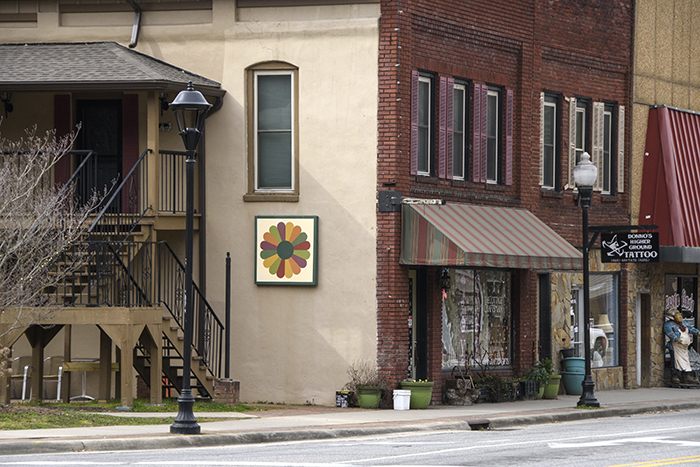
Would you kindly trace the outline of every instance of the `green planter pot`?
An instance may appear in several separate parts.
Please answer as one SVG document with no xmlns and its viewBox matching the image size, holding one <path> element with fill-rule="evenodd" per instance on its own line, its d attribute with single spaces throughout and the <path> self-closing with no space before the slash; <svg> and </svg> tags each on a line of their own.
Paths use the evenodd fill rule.
<svg viewBox="0 0 700 467">
<path fill-rule="evenodd" d="M 543 399 L 556 399 L 558 394 L 561 377 L 561 375 L 550 375 L 549 380 L 544 390 Z"/>
<path fill-rule="evenodd" d="M 536 398 L 538 400 L 542 399 L 543 397 L 546 386 L 546 384 L 541 384 L 540 383 L 539 388 Z"/>
<path fill-rule="evenodd" d="M 378 408 L 382 393 L 382 389 L 378 387 L 364 386 L 357 386 L 358 405 L 362 408 Z"/>
<path fill-rule="evenodd" d="M 401 382 L 401 388 L 404 389 L 411 390 L 410 403 L 410 409 L 424 409 L 428 407 L 431 401 L 434 382 Z"/>
</svg>

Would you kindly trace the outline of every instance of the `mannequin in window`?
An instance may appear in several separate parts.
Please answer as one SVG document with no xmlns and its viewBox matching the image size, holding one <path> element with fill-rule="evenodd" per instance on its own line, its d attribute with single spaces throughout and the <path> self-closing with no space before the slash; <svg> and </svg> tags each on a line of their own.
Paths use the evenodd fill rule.
<svg viewBox="0 0 700 467">
<path fill-rule="evenodd" d="M 688 348 L 692 341 L 692 335 L 698 335 L 698 329 L 687 323 L 684 319 L 680 311 L 676 308 L 672 308 L 666 311 L 666 316 L 668 319 L 664 324 L 664 331 L 669 340 L 668 346 L 673 357 L 672 384 L 680 384 L 678 383 L 697 385 L 698 380 L 690 365 Z"/>
</svg>

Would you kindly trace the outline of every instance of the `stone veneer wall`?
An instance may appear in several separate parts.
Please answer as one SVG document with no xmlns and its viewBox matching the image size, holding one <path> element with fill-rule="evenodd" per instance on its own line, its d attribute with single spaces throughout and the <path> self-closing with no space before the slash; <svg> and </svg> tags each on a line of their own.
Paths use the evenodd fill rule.
<svg viewBox="0 0 700 467">
<path fill-rule="evenodd" d="M 560 350 L 571 347 L 570 330 L 570 319 L 571 291 L 573 286 L 583 283 L 583 273 L 552 273 L 551 278 L 551 289 L 552 299 L 551 303 L 552 315 L 552 359 L 555 368 L 560 369 Z M 623 368 L 619 366 L 592 370 L 592 376 L 598 390 L 617 389 L 624 389 L 623 374 Z M 589 267 L 589 272 L 616 272 L 620 270 L 619 264 L 601 262 L 601 254 L 599 249 L 595 249 L 590 252 Z"/>
<path fill-rule="evenodd" d="M 665 263 L 648 263 L 646 264 L 629 264 L 630 276 L 628 291 L 629 310 L 628 325 L 629 332 L 628 363 L 629 386 L 637 386 L 637 368 L 636 347 L 640 331 L 636 327 L 638 307 L 638 301 L 640 294 L 649 294 L 651 298 L 651 364 L 650 387 L 664 386 L 664 369 L 665 337 L 663 331 L 665 300 L 665 280 L 667 274 L 680 275 L 697 275 L 697 266 L 693 264 Z"/>
</svg>

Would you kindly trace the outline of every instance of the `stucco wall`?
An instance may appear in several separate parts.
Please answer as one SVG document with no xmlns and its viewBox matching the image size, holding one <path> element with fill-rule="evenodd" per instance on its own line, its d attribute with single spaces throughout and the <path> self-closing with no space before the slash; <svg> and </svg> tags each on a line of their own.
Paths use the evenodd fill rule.
<svg viewBox="0 0 700 467">
<path fill-rule="evenodd" d="M 346 383 L 348 366 L 356 359 L 376 359 L 376 223 L 378 51 L 379 5 L 260 9 L 245 13 L 250 21 L 238 22 L 235 1 L 214 0 L 211 12 L 144 12 L 137 51 L 220 82 L 227 92 L 221 109 L 207 120 L 206 157 L 206 297 L 223 322 L 225 298 L 224 268 L 227 251 L 232 256 L 231 378 L 241 381 L 241 401 L 334 404 L 335 392 Z M 299 69 L 299 202 L 243 202 L 247 181 L 245 68 L 270 59 L 293 63 Z M 254 281 L 254 220 L 257 215 L 314 215 L 319 217 L 318 286 L 255 286 Z M 5 24 L 0 29 L 1 42 L 115 41 L 128 46 L 134 15 L 115 12 L 61 14 L 56 2 L 12 2 L 35 8 L 37 23 Z M 26 120 L 27 127 L 36 119 L 41 129 L 53 123 L 52 94 L 34 95 L 29 103 L 21 93 L 15 93 L 13 118 Z M 175 131 L 159 134 L 161 148 L 183 150 Z M 181 250 L 183 232 L 169 232 L 158 237 L 174 241 L 176 250 Z M 169 111 L 159 119 L 161 123 L 174 123 Z M 141 134 L 141 151 L 148 143 Z"/>
</svg>

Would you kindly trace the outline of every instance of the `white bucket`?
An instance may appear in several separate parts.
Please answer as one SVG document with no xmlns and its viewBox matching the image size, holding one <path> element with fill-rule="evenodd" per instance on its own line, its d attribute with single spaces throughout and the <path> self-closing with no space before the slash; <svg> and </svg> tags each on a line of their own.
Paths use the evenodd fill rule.
<svg viewBox="0 0 700 467">
<path fill-rule="evenodd" d="M 409 410 L 410 406 L 410 400 L 411 390 L 394 390 L 393 392 L 394 410 Z"/>
</svg>

